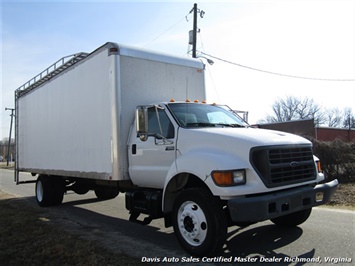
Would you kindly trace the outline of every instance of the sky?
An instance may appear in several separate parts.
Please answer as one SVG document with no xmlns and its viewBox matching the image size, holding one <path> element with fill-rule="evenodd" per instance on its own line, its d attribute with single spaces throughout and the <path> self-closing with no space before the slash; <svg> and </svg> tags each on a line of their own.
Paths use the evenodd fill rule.
<svg viewBox="0 0 355 266">
<path fill-rule="evenodd" d="M 209 65 L 204 57 L 199 58 L 206 63 L 206 79 L 207 101 L 225 104 L 236 110 L 249 111 L 249 124 L 257 123 L 272 112 L 272 105 L 276 100 L 291 96 L 312 99 L 323 108 L 338 108 L 342 111 L 346 106 L 355 111 L 355 0 L 242 0 L 238 1 L 212 1 L 196 2 L 199 10 L 205 12 L 204 16 L 198 18 L 199 33 L 197 43 L 198 54 L 213 60 L 215 64 Z M 79 52 L 90 52 L 109 41 L 184 57 L 191 57 L 191 47 L 188 43 L 188 32 L 193 28 L 193 17 L 190 12 L 195 1 L 103 1 L 1 1 L 1 41 L 0 140 L 9 136 L 11 111 L 5 111 L 5 107 L 14 108 L 14 91 L 23 84 L 62 57 Z"/>
</svg>

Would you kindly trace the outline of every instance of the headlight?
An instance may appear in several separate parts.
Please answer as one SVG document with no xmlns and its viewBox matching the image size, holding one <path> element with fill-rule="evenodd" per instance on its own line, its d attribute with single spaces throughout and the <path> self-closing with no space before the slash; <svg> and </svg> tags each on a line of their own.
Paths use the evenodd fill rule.
<svg viewBox="0 0 355 266">
<path fill-rule="evenodd" d="M 238 170 L 216 171 L 212 171 L 211 176 L 216 185 L 221 186 L 231 186 L 242 185 L 246 183 L 246 176 L 245 169 L 240 169 Z"/>
</svg>

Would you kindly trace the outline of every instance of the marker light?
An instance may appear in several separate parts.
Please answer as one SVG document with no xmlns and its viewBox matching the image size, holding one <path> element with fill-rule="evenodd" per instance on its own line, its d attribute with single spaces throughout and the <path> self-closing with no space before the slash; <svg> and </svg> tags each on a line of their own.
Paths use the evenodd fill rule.
<svg viewBox="0 0 355 266">
<path fill-rule="evenodd" d="M 246 183 L 246 176 L 245 171 L 244 169 L 241 169 L 237 170 L 217 171 L 212 171 L 211 176 L 216 185 L 221 186 L 231 186 L 242 185 Z"/>
<path fill-rule="evenodd" d="M 318 172 L 321 173 L 322 172 L 321 165 L 320 161 L 316 161 L 317 167 Z"/>
<path fill-rule="evenodd" d="M 198 100 L 194 100 L 194 103 L 198 103 L 200 101 Z"/>
<path fill-rule="evenodd" d="M 202 103 L 205 104 L 208 102 L 205 100 L 203 100 Z"/>
<path fill-rule="evenodd" d="M 175 102 L 175 99 L 173 98 L 169 100 L 171 101 L 169 102 Z"/>
<path fill-rule="evenodd" d="M 192 102 L 188 99 L 187 98 L 185 102 L 190 103 L 188 102 Z"/>
</svg>

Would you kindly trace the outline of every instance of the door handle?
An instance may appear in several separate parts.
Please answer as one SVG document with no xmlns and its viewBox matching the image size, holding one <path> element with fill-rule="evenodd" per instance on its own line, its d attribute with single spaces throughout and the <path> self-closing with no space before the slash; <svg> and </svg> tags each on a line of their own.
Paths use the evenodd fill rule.
<svg viewBox="0 0 355 266">
<path fill-rule="evenodd" d="M 132 147 L 132 154 L 136 154 L 137 149 L 136 144 L 133 144 Z"/>
</svg>

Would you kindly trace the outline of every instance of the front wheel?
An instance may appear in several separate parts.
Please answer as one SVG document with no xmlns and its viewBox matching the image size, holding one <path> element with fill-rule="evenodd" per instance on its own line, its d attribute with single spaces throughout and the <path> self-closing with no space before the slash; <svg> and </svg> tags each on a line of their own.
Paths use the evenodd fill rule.
<svg viewBox="0 0 355 266">
<path fill-rule="evenodd" d="M 273 223 L 279 226 L 290 227 L 299 225 L 306 221 L 309 217 L 311 213 L 312 209 L 313 208 L 308 208 L 310 209 L 307 209 L 292 213 L 282 216 L 272 219 L 271 220 Z"/>
<path fill-rule="evenodd" d="M 191 254 L 199 256 L 210 255 L 216 251 L 221 249 L 226 240 L 227 232 L 227 221 L 222 208 L 218 203 L 218 201 L 206 190 L 199 188 L 191 188 L 183 191 L 178 195 L 174 204 L 173 215 L 173 223 L 174 231 L 178 240 L 184 249 Z"/>
</svg>

